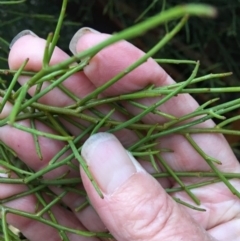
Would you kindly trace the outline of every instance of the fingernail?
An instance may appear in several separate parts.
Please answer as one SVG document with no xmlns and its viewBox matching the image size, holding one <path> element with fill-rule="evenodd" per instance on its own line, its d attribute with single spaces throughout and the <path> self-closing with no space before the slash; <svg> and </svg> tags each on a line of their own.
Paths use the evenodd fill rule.
<svg viewBox="0 0 240 241">
<path fill-rule="evenodd" d="M 88 27 L 84 27 L 80 29 L 79 29 L 74 35 L 70 42 L 69 47 L 70 51 L 75 55 L 77 54 L 77 48 L 76 50 L 77 43 L 81 37 L 85 34 L 90 33 L 95 33 L 99 34 L 100 32 Z"/>
<path fill-rule="evenodd" d="M 103 193 L 107 194 L 111 194 L 117 189 L 133 175 L 138 172 L 143 170 L 137 162 L 130 153 L 127 152 L 116 137 L 114 135 L 107 133 L 98 133 L 91 136 L 83 145 L 81 154 L 87 163 L 90 171 Z"/>
<path fill-rule="evenodd" d="M 10 50 L 11 49 L 15 42 L 22 37 L 26 35 L 31 35 L 35 37 L 38 37 L 35 33 L 30 30 L 24 30 L 22 31 L 15 36 L 11 42 L 9 46 Z"/>
</svg>

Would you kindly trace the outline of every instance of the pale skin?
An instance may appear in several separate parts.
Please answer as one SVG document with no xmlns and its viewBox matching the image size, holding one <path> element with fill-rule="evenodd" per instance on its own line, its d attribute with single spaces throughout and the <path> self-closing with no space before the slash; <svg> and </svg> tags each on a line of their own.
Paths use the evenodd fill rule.
<svg viewBox="0 0 240 241">
<path fill-rule="evenodd" d="M 118 140 L 110 135 L 96 135 L 85 143 L 82 151 L 82 155 L 88 164 L 92 174 L 96 179 L 104 195 L 104 199 L 100 198 L 81 168 L 79 172 L 71 171 L 67 177 L 81 177 L 92 205 L 75 214 L 57 204 L 53 211 L 60 224 L 84 230 L 103 231 L 109 230 L 118 241 L 161 240 L 184 240 L 188 241 L 221 240 L 235 241 L 240 240 L 240 200 L 229 191 L 224 184 L 219 183 L 192 190 L 195 195 L 201 200 L 201 206 L 206 212 L 195 211 L 176 203 L 163 189 L 178 186 L 174 181 L 167 179 L 156 180 L 148 173 L 153 171 L 149 166 L 142 162 L 147 171 L 133 161 L 124 149 L 136 141 L 136 136 L 133 132 L 124 130 L 116 134 Z M 104 83 L 120 71 L 124 69 L 143 55 L 143 52 L 127 42 L 123 41 L 99 52 L 90 62 L 83 72 L 75 74 L 63 83 L 70 90 L 76 95 L 82 97 Z M 34 170 L 38 170 L 44 167 L 55 154 L 59 152 L 65 143 L 44 138 L 40 138 L 40 144 L 43 155 L 42 162 L 37 156 L 31 135 L 20 131 L 9 126 L 0 127 L 0 139 L 14 150 L 23 161 Z M 150 84 L 160 86 L 175 83 L 160 66 L 151 59 L 104 92 L 105 96 L 122 94 L 139 90 Z M 206 171 L 210 170 L 208 165 L 181 135 L 173 135 L 159 139 L 159 148 L 170 148 L 175 152 L 169 153 L 163 153 L 163 157 L 174 170 L 183 171 Z M 11 69 L 18 69 L 25 59 L 30 58 L 25 70 L 37 71 L 41 69 L 42 59 L 46 40 L 30 35 L 26 35 L 18 39 L 13 45 L 9 55 L 9 65 Z M 191 136 L 205 152 L 221 161 L 222 165 L 217 167 L 222 171 L 229 172 L 240 172 L 240 166 L 224 137 L 219 134 L 196 134 Z M 23 234 L 32 241 L 45 240 L 60 240 L 56 230 L 34 221 L 17 216 L 8 215 L 8 222 L 20 229 Z M 161 107 L 161 111 L 180 116 L 195 110 L 198 106 L 197 102 L 188 94 L 176 96 Z M 108 38 L 107 34 L 87 33 L 76 42 L 76 52 L 80 52 Z M 55 89 L 38 101 L 47 104 L 57 106 L 66 106 L 73 102 L 59 90 Z M 30 196 L 5 204 L 16 209 L 34 212 L 36 201 L 35 196 Z M 0 198 L 4 198 L 26 190 L 26 186 L 0 184 Z M 72 210 L 84 202 L 83 197 L 70 193 L 63 198 L 63 202 Z M 68 55 L 56 47 L 50 64 L 56 64 L 66 59 Z M 163 123 L 166 119 L 152 114 L 142 119 L 146 124 Z M 69 167 L 61 167 L 43 177 L 47 179 L 56 178 L 67 171 Z M 72 234 L 68 234 L 70 241 L 81 240 L 96 241 L 105 239 L 80 237 Z M 187 202 L 193 203 L 186 193 L 180 192 L 171 195 L 178 197 Z M 139 109 L 123 102 L 124 107 L 134 114 L 139 113 Z M 37 123 L 37 129 L 53 133 L 50 128 L 41 123 Z M 73 126 L 63 122 L 68 130 L 74 135 L 79 134 Z M 0 116 L 2 118 L 9 114 L 12 106 L 8 104 Z M 115 113 L 113 118 L 124 121 L 126 117 L 119 113 Z M 231 183 L 240 191 L 240 181 L 232 179 Z M 140 102 L 148 105 L 155 100 L 144 98 Z M 215 126 L 211 120 L 200 125 L 206 127 Z M 197 179 L 190 178 L 183 180 L 189 185 Z M 18 83 L 23 84 L 27 81 L 28 77 L 21 77 Z M 61 189 L 56 187 L 51 189 L 57 194 L 62 193 Z M 101 111 L 108 113 L 110 108 L 102 105 Z M 29 121 L 25 120 L 20 123 L 29 127 Z M 30 89 L 30 95 L 34 93 L 34 89 Z M 123 171 L 120 167 L 127 167 Z"/>
</svg>

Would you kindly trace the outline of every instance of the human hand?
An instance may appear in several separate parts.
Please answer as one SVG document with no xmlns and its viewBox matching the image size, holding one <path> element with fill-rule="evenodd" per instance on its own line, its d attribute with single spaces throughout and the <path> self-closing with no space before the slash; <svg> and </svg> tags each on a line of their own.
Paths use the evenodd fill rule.
<svg viewBox="0 0 240 241">
<path fill-rule="evenodd" d="M 156 180 L 129 155 L 124 148 L 135 142 L 137 138 L 135 134 L 128 130 L 123 130 L 116 133 L 117 139 L 111 134 L 96 134 L 89 138 L 85 143 L 82 149 L 82 154 L 88 165 L 91 173 L 100 187 L 104 195 L 104 199 L 100 198 L 82 169 L 80 170 L 82 181 L 92 205 L 79 212 L 73 210 L 86 200 L 75 193 L 68 193 L 62 200 L 73 212 L 68 211 L 60 205 L 56 205 L 52 210 L 59 223 L 69 227 L 101 232 L 109 230 L 117 240 L 215 240 L 239 240 L 238 228 L 239 224 L 240 202 L 222 182 L 191 190 L 201 201 L 201 206 L 206 212 L 195 211 L 177 204 L 163 189 L 178 186 L 176 182 L 170 179 Z M 68 78 L 63 84 L 76 95 L 80 97 L 85 96 L 96 88 L 100 86 L 138 59 L 145 53 L 123 40 L 99 52 L 84 69 L 84 72 L 80 72 Z M 37 171 L 46 166 L 53 156 L 63 148 L 65 142 L 55 141 L 41 137 L 39 140 L 43 157 L 41 162 L 37 156 L 31 135 L 9 126 L 3 126 L 0 130 L 0 139 L 14 150 L 21 159 L 31 168 Z M 117 95 L 139 90 L 150 84 L 157 86 L 169 85 L 175 82 L 150 58 L 146 63 L 136 69 L 104 92 L 104 96 Z M 172 135 L 160 139 L 158 148 L 170 148 L 175 152 L 167 153 L 161 155 L 175 171 L 207 171 L 211 170 L 204 160 L 193 149 L 182 135 Z M 25 59 L 29 58 L 26 70 L 38 71 L 41 69 L 45 40 L 30 35 L 26 35 L 16 40 L 9 55 L 9 65 L 11 69 L 18 69 Z M 219 134 L 196 134 L 192 136 L 195 141 L 207 154 L 216 158 L 222 162 L 220 170 L 226 172 L 240 172 L 240 166 L 223 136 Z M 7 218 L 8 222 L 22 231 L 25 236 L 31 240 L 60 240 L 57 231 L 41 223 L 11 214 Z M 199 106 L 191 96 L 184 94 L 173 98 L 161 106 L 161 111 L 177 116 L 181 116 L 191 112 Z M 108 35 L 85 31 L 73 47 L 73 52 L 80 52 L 106 39 Z M 72 100 L 58 89 L 54 89 L 39 100 L 42 103 L 62 107 L 72 104 Z M 7 203 L 6 206 L 34 213 L 36 199 L 33 195 L 29 196 Z M 0 198 L 4 198 L 26 190 L 26 186 L 0 184 L 1 191 Z M 54 179 L 69 171 L 69 166 L 64 166 L 44 175 L 44 179 Z M 56 47 L 50 64 L 56 64 L 68 58 L 67 54 Z M 145 124 L 164 123 L 165 119 L 156 115 L 150 114 L 143 118 Z M 192 202 L 185 192 L 179 192 L 171 195 L 187 202 Z M 69 233 L 69 240 L 102 240 L 99 238 L 86 238 Z M 62 121 L 66 128 L 74 135 L 78 135 L 79 131 L 70 124 Z M 127 103 L 123 103 L 124 107 L 131 111 L 133 115 L 139 114 L 139 109 L 131 106 Z M 51 129 L 38 121 L 37 128 L 42 131 L 53 133 Z M 156 102 L 157 98 L 146 98 L 139 101 L 146 105 Z M 10 113 L 12 106 L 8 103 L 0 117 L 2 118 Z M 126 117 L 118 112 L 112 116 L 118 120 L 124 121 Z M 240 184 L 238 180 L 230 180 L 233 185 L 240 191 Z M 79 173 L 71 170 L 67 177 L 79 177 Z M 200 126 L 209 127 L 214 126 L 213 121 L 207 121 Z M 19 78 L 19 84 L 24 84 L 29 77 L 23 76 Z M 55 187 L 51 190 L 58 195 L 62 193 L 61 188 Z M 194 177 L 183 180 L 187 184 L 194 183 Z M 100 110 L 105 113 L 109 113 L 109 108 L 103 105 Z M 23 120 L 20 124 L 30 126 L 29 121 Z M 34 88 L 31 88 L 29 94 L 34 95 Z M 151 172 L 151 168 L 146 165 L 146 169 Z M 79 185 L 80 191 L 83 186 Z"/>
</svg>

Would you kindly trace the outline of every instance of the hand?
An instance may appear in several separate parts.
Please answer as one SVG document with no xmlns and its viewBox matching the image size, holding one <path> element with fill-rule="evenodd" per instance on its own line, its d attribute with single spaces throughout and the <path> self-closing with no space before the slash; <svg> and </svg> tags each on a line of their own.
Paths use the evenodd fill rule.
<svg viewBox="0 0 240 241">
<path fill-rule="evenodd" d="M 55 205 L 52 211 L 60 224 L 82 230 L 103 231 L 109 230 L 118 241 L 150 240 L 184 240 L 188 241 L 221 240 L 239 240 L 240 200 L 230 192 L 222 182 L 191 190 L 201 201 L 201 206 L 206 212 L 195 211 L 178 204 L 163 189 L 178 186 L 175 181 L 166 178 L 158 180 L 154 179 L 148 172 L 152 172 L 151 168 L 143 161 L 141 167 L 132 156 L 124 149 L 137 140 L 136 135 L 129 130 L 121 130 L 114 135 L 103 133 L 95 134 L 86 141 L 82 149 L 82 155 L 89 166 L 90 171 L 100 187 L 104 195 L 104 199 L 100 198 L 82 169 L 78 172 L 71 171 L 67 177 L 77 177 L 81 175 L 84 187 L 92 204 L 80 212 L 71 212 L 61 205 Z M 99 52 L 81 72 L 74 74 L 63 83 L 65 87 L 79 97 L 83 97 L 110 79 L 139 58 L 144 53 L 127 42 L 121 41 Z M 39 138 L 43 158 L 41 162 L 37 156 L 31 135 L 9 126 L 2 126 L 0 130 L 0 139 L 14 150 L 21 159 L 31 168 L 36 171 L 46 166 L 53 156 L 61 150 L 65 143 L 48 139 L 43 137 Z M 158 64 L 151 59 L 126 76 L 104 92 L 104 96 L 117 95 L 139 90 L 150 84 L 157 86 L 168 85 L 175 83 Z M 173 135 L 159 139 L 159 148 L 171 148 L 174 152 L 161 154 L 162 156 L 175 171 L 209 171 L 210 167 L 206 163 L 193 149 L 182 135 Z M 11 69 L 18 69 L 25 59 L 30 58 L 25 70 L 37 71 L 41 69 L 45 40 L 31 35 L 27 35 L 17 39 L 10 52 L 9 59 L 9 65 Z M 226 172 L 240 172 L 240 166 L 223 136 L 219 134 L 193 134 L 193 139 L 206 153 L 220 160 L 222 164 L 219 169 Z M 43 240 L 61 240 L 56 230 L 41 223 L 18 216 L 9 213 L 6 221 L 21 230 L 24 235 L 32 241 Z M 161 111 L 177 116 L 182 116 L 195 110 L 198 106 L 195 100 L 188 94 L 182 94 L 173 98 L 161 106 Z M 109 35 L 88 31 L 82 31 L 72 48 L 73 53 L 80 52 L 106 39 Z M 56 88 L 40 99 L 41 103 L 62 107 L 72 104 L 72 100 Z M 7 206 L 29 212 L 34 212 L 36 200 L 33 194 L 5 204 Z M 22 192 L 28 188 L 23 185 L 0 184 L 0 199 Z M 66 206 L 73 210 L 86 200 L 82 196 L 69 192 L 62 200 Z M 63 166 L 44 175 L 44 179 L 54 179 L 69 171 L 69 166 Z M 51 65 L 56 64 L 70 57 L 57 47 L 51 60 Z M 157 115 L 149 114 L 143 120 L 146 124 L 164 123 L 165 119 Z M 184 192 L 178 192 L 171 195 L 191 203 L 190 197 Z M 104 240 L 99 238 L 89 238 L 68 234 L 70 240 Z M 66 128 L 74 135 L 78 135 L 79 131 L 72 125 L 62 120 Z M 139 114 L 139 109 L 127 103 L 122 104 L 134 115 Z M 54 133 L 51 129 L 42 123 L 37 122 L 37 128 L 42 131 Z M 156 102 L 157 98 L 146 98 L 139 101 L 146 105 Z M 0 117 L 2 118 L 10 113 L 12 106 L 8 103 Z M 117 120 L 125 121 L 126 117 L 120 113 L 116 113 L 112 116 Z M 23 84 L 30 78 L 22 75 L 19 79 L 19 84 Z M 240 191 L 240 185 L 239 180 L 231 180 L 232 184 Z M 111 108 L 107 106 L 100 106 L 101 111 L 107 114 Z M 207 121 L 200 126 L 209 127 L 214 126 L 213 121 Z M 49 187 L 59 196 L 62 192 L 61 188 Z M 194 178 L 188 178 L 183 181 L 189 185 L 194 182 Z M 20 123 L 29 127 L 29 121 L 25 120 Z M 34 95 L 34 88 L 30 88 L 29 94 Z M 83 186 L 79 185 L 79 191 Z"/>
</svg>

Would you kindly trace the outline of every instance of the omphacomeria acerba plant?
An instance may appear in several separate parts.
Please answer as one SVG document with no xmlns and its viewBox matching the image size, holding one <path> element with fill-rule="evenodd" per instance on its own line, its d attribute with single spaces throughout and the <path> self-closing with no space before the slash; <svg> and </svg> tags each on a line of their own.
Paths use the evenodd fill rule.
<svg viewBox="0 0 240 241">
<path fill-rule="evenodd" d="M 95 133 L 104 127 L 106 132 L 113 133 L 122 129 L 131 129 L 141 138 L 128 148 L 134 157 L 147 160 L 151 163 L 155 171 L 152 175 L 156 178 L 172 177 L 180 186 L 166 189 L 167 193 L 185 191 L 193 201 L 194 205 L 175 198 L 178 203 L 199 211 L 206 211 L 200 207 L 201 201 L 193 194 L 192 189 L 218 182 L 224 182 L 234 195 L 240 198 L 240 194 L 228 180 L 234 178 L 240 178 L 240 173 L 224 173 L 218 170 L 219 160 L 209 156 L 198 146 L 191 136 L 194 133 L 216 133 L 240 135 L 240 131 L 223 128 L 240 117 L 238 116 L 227 119 L 223 115 L 240 107 L 240 98 L 217 106 L 217 98 L 208 101 L 191 113 L 178 117 L 162 112 L 157 108 L 175 96 L 185 93 L 206 93 L 239 92 L 240 87 L 208 88 L 190 88 L 191 84 L 225 77 L 232 73 L 226 73 L 210 74 L 198 77 L 199 62 L 190 60 L 154 59 L 158 63 L 184 64 L 193 65 L 192 73 L 187 80 L 168 86 L 157 87 L 151 86 L 136 92 L 110 97 L 98 97 L 101 93 L 142 64 L 156 53 L 174 37 L 182 28 L 190 16 L 214 17 L 216 13 L 215 9 L 209 6 L 200 4 L 190 4 L 178 6 L 162 12 L 155 16 L 115 34 L 103 42 L 72 57 L 56 65 L 48 65 L 59 38 L 67 4 L 67 0 L 63 0 L 62 8 L 54 34 L 49 33 L 43 59 L 43 68 L 38 72 L 24 71 L 28 58 L 17 71 L 6 69 L 0 70 L 1 75 L 12 75 L 12 81 L 8 86 L 1 80 L 2 88 L 0 92 L 1 99 L 0 108 L 1 113 L 7 103 L 14 105 L 10 115 L 0 119 L 0 126 L 9 125 L 22 131 L 31 133 L 34 139 L 36 151 L 40 162 L 42 158 L 41 148 L 38 141 L 39 135 L 47 138 L 65 141 L 66 145 L 52 159 L 47 166 L 38 171 L 33 171 L 24 164 L 12 149 L 0 142 L 0 165 L 4 168 L 0 172 L 0 183 L 13 184 L 24 184 L 28 186 L 28 190 L 16 195 L 0 200 L 2 223 L 1 227 L 4 235 L 4 240 L 20 240 L 9 228 L 6 221 L 6 215 L 10 213 L 33 219 L 51 226 L 58 230 L 62 240 L 68 240 L 65 232 L 73 233 L 84 236 L 111 237 L 111 234 L 77 230 L 58 224 L 50 209 L 57 203 L 69 192 L 75 192 L 86 197 L 86 202 L 76 209 L 77 213 L 89 204 L 85 191 L 78 190 L 74 187 L 82 181 L 78 178 L 66 178 L 67 174 L 53 180 L 41 179 L 43 175 L 63 165 L 69 165 L 70 168 L 78 170 L 78 166 L 71 160 L 77 159 L 101 197 L 102 193 L 93 179 L 84 160 L 80 154 L 82 144 L 86 137 Z M 174 20 L 179 20 L 175 27 L 171 30 L 160 40 L 147 53 L 126 69 L 115 76 L 106 83 L 81 99 L 69 91 L 62 83 L 70 76 L 77 72 L 82 71 L 92 57 L 108 46 L 124 39 L 128 40 L 144 34 L 151 29 Z M 175 172 L 162 157 L 161 152 L 169 152 L 172 148 L 159 150 L 155 149 L 158 139 L 173 134 L 182 135 L 203 158 L 211 168 L 211 172 L 196 171 L 192 172 Z M 42 104 L 37 101 L 56 87 L 60 89 L 73 100 L 74 104 L 63 108 Z M 4 206 L 8 202 L 31 194 L 35 194 L 40 205 L 36 209 L 36 213 L 29 213 Z M 167 120 L 164 124 L 145 124 L 140 120 L 150 113 L 162 116 Z M 133 116 L 120 104 L 124 100 L 142 110 L 140 114 Z M 77 136 L 71 136 L 61 123 L 61 119 L 75 126 L 81 133 Z M 57 134 L 46 133 L 36 129 L 35 121 L 42 122 L 54 129 Z M 150 106 L 141 105 L 137 100 L 148 97 L 158 97 L 163 96 L 159 101 Z M 213 118 L 219 119 L 221 123 L 211 128 L 201 128 L 195 126 Z M 127 121 L 123 122 L 113 119 L 112 115 L 116 109 L 130 117 Z M 30 76 L 29 80 L 21 87 L 15 87 L 20 75 Z M 111 111 L 106 115 L 95 108 L 106 103 L 111 107 Z M 50 190 L 48 186 L 60 186 L 64 191 L 59 197 Z M 196 183 L 191 185 L 185 185 L 181 178 L 196 177 Z M 21 125 L 18 121 L 27 119 L 31 120 L 31 128 Z M 37 87 L 34 95 L 30 97 L 26 95 L 32 86 Z M 51 196 L 51 202 L 46 202 L 42 193 Z M 20 3 L 24 1 L 7 1 L 0 4 Z M 51 219 L 47 220 L 43 216 L 46 211 Z M 159 164 L 163 167 L 166 172 L 159 172 Z M 83 120 L 87 125 L 80 124 L 77 119 Z M 41 88 L 44 83 L 49 83 L 45 89 Z M 17 177 L 11 177 L 10 172 L 16 173 Z"/>
</svg>

